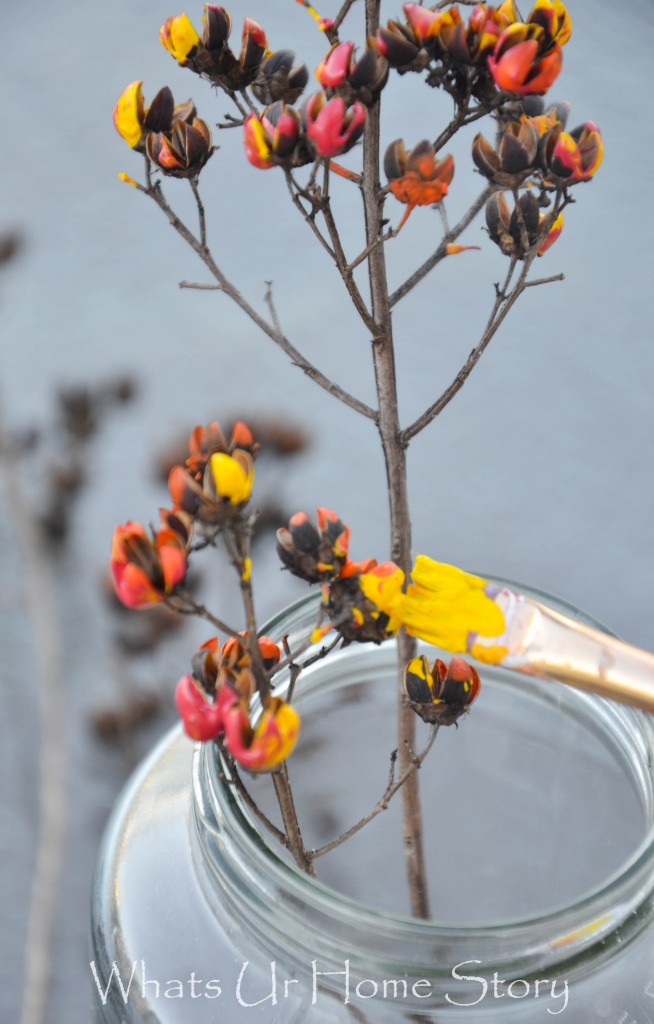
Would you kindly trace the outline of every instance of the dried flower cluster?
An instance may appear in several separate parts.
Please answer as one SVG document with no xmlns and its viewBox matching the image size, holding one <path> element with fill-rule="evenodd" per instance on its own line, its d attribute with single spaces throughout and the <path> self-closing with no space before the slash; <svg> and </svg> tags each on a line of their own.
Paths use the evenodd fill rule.
<svg viewBox="0 0 654 1024">
<path fill-rule="evenodd" d="M 292 703 L 293 688 L 305 665 L 341 644 L 397 642 L 403 677 L 398 755 L 408 833 L 418 821 L 414 713 L 435 728 L 460 721 L 480 692 L 479 674 L 461 655 L 492 664 L 506 655 L 504 593 L 486 581 L 420 554 L 412 561 L 406 463 L 406 446 L 457 394 L 511 307 L 529 284 L 544 284 L 562 276 L 527 281 L 532 263 L 549 250 L 563 229 L 563 210 L 573 199 L 572 188 L 592 180 L 604 157 L 600 129 L 590 120 L 568 131 L 569 104 L 543 98 L 560 74 L 573 25 L 563 0 L 535 0 L 524 18 L 514 0 L 497 4 L 404 3 L 401 15 L 380 25 L 379 3 L 367 2 L 365 37 L 342 40 L 339 34 L 353 4 L 345 1 L 334 19 L 323 17 L 307 0 L 296 0 L 314 18 L 328 45 L 314 72 L 318 89 L 309 88 L 311 73 L 290 48 L 271 49 L 263 26 L 245 17 L 239 45 L 233 46 L 232 17 L 224 7 L 206 3 L 200 32 L 185 13 L 166 19 L 159 41 L 176 62 L 224 93 L 234 111 L 219 128 L 241 128 L 246 160 L 260 170 L 280 169 L 293 203 L 329 255 L 371 339 L 379 406 L 373 409 L 327 377 L 287 340 L 268 288 L 269 321 L 231 283 L 209 249 L 198 178 L 214 151 L 208 120 L 200 119 L 192 99 L 177 105 L 166 86 L 146 106 L 138 79 L 125 88 L 114 109 L 114 124 L 128 145 L 145 159 L 145 185 L 120 175 L 155 202 L 213 275 L 216 290 L 228 296 L 319 385 L 375 424 L 380 434 L 387 472 L 394 561 L 350 558 L 350 530 L 335 512 L 322 507 L 313 519 L 299 511 L 277 533 L 277 552 L 286 571 L 322 589 L 320 612 L 312 638 L 300 652 L 256 635 L 250 544 L 255 515 L 249 511 L 257 447 L 249 427 L 238 421 L 228 440 L 215 422 L 192 432 L 188 458 L 169 473 L 171 508 L 161 512 L 161 525 L 149 531 L 132 521 L 115 529 L 111 563 L 116 592 L 125 605 L 136 609 L 163 603 L 183 613 L 199 613 L 227 636 L 204 643 L 176 688 L 177 705 L 187 733 L 195 740 L 217 742 L 230 763 L 255 772 L 273 772 L 288 844 L 301 867 L 311 868 L 312 858 L 303 847 L 286 785 L 285 761 L 296 744 L 301 721 Z M 392 308 L 446 256 L 476 248 L 457 240 L 484 207 L 488 237 L 510 261 L 505 283 L 495 287 L 495 301 L 484 334 L 450 387 L 409 426 L 400 425 L 394 364 Z M 408 143 L 398 136 L 380 155 L 380 110 L 385 88 L 410 72 L 451 97 L 455 111 L 438 136 Z M 190 557 L 222 543 L 235 569 L 243 600 L 245 628 L 221 623 L 187 593 L 186 581 Z M 443 239 L 433 255 L 391 295 L 383 250 L 415 209 L 430 207 L 443 212 Z M 477 131 L 471 141 L 471 163 L 485 183 L 479 201 L 455 228 L 449 228 L 443 208 L 450 191 L 456 192 L 454 157 L 446 151 L 451 138 L 484 117 L 493 119 L 494 138 Z M 347 257 L 331 202 L 334 174 L 357 186 L 362 198 L 365 247 L 357 257 Z M 188 179 L 197 206 L 198 234 L 182 222 L 165 198 L 162 176 Z M 456 655 L 449 663 L 418 654 L 413 637 Z M 388 229 L 387 201 L 405 206 L 399 226 Z M 367 262 L 370 297 L 364 296 L 355 269 Z M 426 916 L 422 885 L 414 885 L 414 912 Z M 276 688 L 275 675 L 283 667 L 291 674 L 288 689 Z M 409 876 L 419 878 L 418 836 L 412 838 L 415 862 Z M 310 645 L 315 650 L 307 663 L 297 660 Z M 334 162 L 347 153 L 355 170 Z"/>
</svg>

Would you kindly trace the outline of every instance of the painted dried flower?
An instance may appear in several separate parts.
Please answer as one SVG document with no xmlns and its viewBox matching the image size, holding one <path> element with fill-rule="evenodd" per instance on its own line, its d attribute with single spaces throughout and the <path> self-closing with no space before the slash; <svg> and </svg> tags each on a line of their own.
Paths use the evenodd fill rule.
<svg viewBox="0 0 654 1024">
<path fill-rule="evenodd" d="M 367 46 L 358 62 L 354 60 L 354 44 L 350 42 L 334 44 L 320 63 L 316 71 L 316 77 L 324 89 L 337 92 L 349 103 L 356 99 L 368 106 L 373 103 L 387 82 L 389 70 L 388 61 L 372 46 Z"/>
<path fill-rule="evenodd" d="M 385 562 L 378 565 L 369 563 L 360 571 L 332 580 L 324 589 L 324 604 L 332 624 L 347 641 L 380 643 L 396 633 L 402 624 L 402 610 L 405 596 L 403 590 L 405 575 L 394 562 Z"/>
<path fill-rule="evenodd" d="M 178 683 L 175 692 L 175 701 L 186 733 L 192 740 L 204 742 L 217 738 L 223 730 L 222 715 L 222 709 L 214 702 L 210 701 L 197 681 L 191 675 L 184 675 Z"/>
<path fill-rule="evenodd" d="M 441 25 L 438 34 L 438 42 L 444 54 L 452 61 L 467 65 L 484 65 L 487 59 L 492 53 L 500 35 L 508 26 L 520 20 L 514 0 L 506 0 L 497 9 L 480 3 L 472 9 L 467 23 L 463 21 L 456 8 L 451 8 L 449 12 L 452 16 L 449 22 Z"/>
<path fill-rule="evenodd" d="M 447 193 L 454 174 L 454 160 L 450 154 L 437 161 L 433 145 L 426 139 L 416 145 L 411 152 L 407 153 L 402 140 L 396 140 L 387 147 L 384 159 L 384 170 L 389 181 L 392 194 L 401 202 L 408 206 L 402 224 L 416 206 L 430 205 L 439 203 Z"/>
<path fill-rule="evenodd" d="M 267 105 L 280 101 L 289 104 L 294 103 L 302 93 L 307 84 L 309 76 L 306 65 L 293 66 L 295 55 L 292 50 L 280 50 L 272 53 L 263 60 L 259 67 L 256 78 L 252 84 L 252 90 L 255 96 L 262 104 Z"/>
<path fill-rule="evenodd" d="M 173 122 L 168 130 L 148 133 L 146 141 L 146 151 L 149 159 L 168 176 L 184 178 L 196 177 L 211 155 L 212 151 L 212 139 L 210 130 L 206 122 L 196 116 L 196 110 L 193 102 L 189 101 L 175 108 Z"/>
<path fill-rule="evenodd" d="M 411 70 L 418 70 L 425 67 L 429 59 L 429 55 L 426 51 L 410 26 L 395 20 L 390 20 L 385 27 L 381 27 L 377 30 L 376 39 L 376 44 L 380 53 L 387 61 L 390 66 L 402 73 Z"/>
<path fill-rule="evenodd" d="M 223 714 L 223 721 L 225 746 L 238 764 L 250 771 L 258 773 L 270 771 L 287 759 L 294 749 L 300 731 L 300 718 L 296 710 L 288 703 L 277 697 L 270 697 L 256 725 L 252 726 L 248 709 L 242 702 L 236 703 Z"/>
<path fill-rule="evenodd" d="M 472 146 L 472 154 L 474 162 L 481 173 L 495 183 L 506 188 L 518 187 L 534 167 L 538 153 L 539 138 L 536 128 L 527 120 L 520 122 L 510 122 L 503 132 L 497 147 L 493 147 L 480 132 L 475 136 Z"/>
<path fill-rule="evenodd" d="M 537 251 L 537 256 L 542 256 L 554 243 L 558 238 L 563 230 L 564 222 L 562 211 L 553 221 L 546 234 Z M 542 223 L 546 218 L 541 218 Z"/>
<path fill-rule="evenodd" d="M 572 28 L 571 20 L 565 4 L 560 0 L 535 0 L 534 5 L 527 19 L 527 23 L 539 25 L 543 31 L 544 36 L 541 47 L 544 51 L 551 47 L 565 45 L 571 36 Z"/>
<path fill-rule="evenodd" d="M 320 507 L 316 512 L 316 526 L 303 511 L 292 516 L 287 527 L 277 530 L 277 552 L 284 565 L 293 575 L 312 583 L 328 580 L 338 576 L 346 563 L 349 543 L 350 530 L 333 511 Z"/>
<path fill-rule="evenodd" d="M 568 185 L 590 180 L 603 161 L 603 144 L 599 128 L 594 122 L 588 121 L 569 133 L 564 131 L 562 127 L 556 126 L 547 131 L 541 140 L 540 153 L 541 164 L 548 181 L 552 179 L 557 183 Z"/>
<path fill-rule="evenodd" d="M 274 166 L 281 166 L 287 169 L 303 166 L 313 161 L 314 157 L 304 134 L 301 115 L 297 111 L 281 102 L 277 102 L 266 108 L 259 119 L 254 113 L 247 116 L 244 126 L 244 140 L 247 160 L 259 169 L 269 169 Z"/>
<path fill-rule="evenodd" d="M 160 31 L 161 43 L 181 65 L 209 79 L 216 85 L 230 92 L 237 91 L 251 84 L 257 75 L 261 64 L 268 52 L 266 36 L 260 25 L 249 18 L 244 19 L 240 53 L 237 59 L 227 44 L 232 24 L 230 15 L 225 8 L 211 4 L 204 4 L 202 37 L 200 37 L 185 14 L 167 19 Z"/>
<path fill-rule="evenodd" d="M 233 429 L 231 440 L 228 445 L 218 424 L 213 421 L 207 428 L 196 427 L 191 436 L 189 447 L 190 454 L 184 466 L 174 466 L 169 476 L 169 490 L 175 506 L 208 525 L 219 525 L 239 512 L 250 496 L 254 478 L 253 460 L 256 449 L 251 433 L 245 424 L 238 422 Z"/>
<path fill-rule="evenodd" d="M 406 667 L 404 677 L 405 692 L 414 711 L 426 722 L 441 725 L 450 725 L 456 723 L 459 718 L 468 711 L 480 691 L 480 678 L 475 668 L 458 655 L 452 658 L 448 667 L 441 659 L 436 659 L 430 670 L 428 659 L 423 655 L 412 659 Z"/>
<path fill-rule="evenodd" d="M 335 96 L 328 100 L 323 92 L 319 92 L 310 97 L 304 106 L 304 116 L 306 123 L 306 135 L 311 142 L 318 156 L 325 158 L 331 158 L 345 153 L 351 149 L 363 134 L 366 118 L 365 106 L 358 100 L 348 107 L 342 96 Z"/>
<path fill-rule="evenodd" d="M 558 225 L 558 230 L 552 235 L 555 226 L 549 213 L 541 214 L 538 202 L 533 194 L 527 190 L 520 198 L 512 211 L 503 192 L 495 193 L 488 201 L 486 207 L 486 221 L 490 237 L 507 256 L 523 259 L 532 246 L 540 241 L 539 255 L 552 245 L 560 233 L 562 221 Z"/>
<path fill-rule="evenodd" d="M 181 15 L 169 17 L 160 30 L 160 40 L 162 44 L 180 64 L 184 65 L 197 49 L 200 39 L 190 20 L 186 14 L 182 13 Z"/>
<path fill-rule="evenodd" d="M 549 104 L 546 108 L 543 98 L 539 96 L 524 96 L 521 102 L 523 114 L 522 119 L 532 125 L 540 138 L 553 128 L 557 127 L 564 128 L 566 124 L 571 107 L 570 103 L 563 101 Z"/>
<path fill-rule="evenodd" d="M 495 83 L 499 88 L 508 92 L 520 95 L 545 93 L 557 78 L 562 66 L 562 52 L 560 46 L 544 49 L 544 32 L 538 24 L 517 23 L 508 27 L 499 37 L 492 54 L 488 59 L 488 67 Z"/>
<path fill-rule="evenodd" d="M 110 566 L 116 593 L 121 602 L 130 608 L 142 608 L 164 601 L 185 578 L 187 570 L 187 553 L 191 532 L 189 521 L 183 514 L 162 511 L 162 526 L 150 537 L 141 524 L 129 521 L 123 525 L 116 526 L 113 536 Z"/>
</svg>

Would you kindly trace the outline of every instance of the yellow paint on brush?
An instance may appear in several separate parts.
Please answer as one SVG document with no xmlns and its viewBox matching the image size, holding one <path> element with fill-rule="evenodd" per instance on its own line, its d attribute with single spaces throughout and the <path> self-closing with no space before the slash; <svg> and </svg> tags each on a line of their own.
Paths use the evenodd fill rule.
<svg viewBox="0 0 654 1024">
<path fill-rule="evenodd" d="M 482 637 L 499 639 L 505 631 L 505 621 L 503 611 L 484 591 L 488 581 L 465 572 L 453 566 L 437 562 L 424 555 L 418 555 L 412 571 L 413 582 L 409 585 L 402 611 L 402 619 L 408 633 L 452 653 L 470 653 L 481 661 L 498 662 L 507 652 L 507 648 L 500 645 L 485 646 L 476 643 L 468 647 L 469 635 L 475 633 Z"/>
</svg>

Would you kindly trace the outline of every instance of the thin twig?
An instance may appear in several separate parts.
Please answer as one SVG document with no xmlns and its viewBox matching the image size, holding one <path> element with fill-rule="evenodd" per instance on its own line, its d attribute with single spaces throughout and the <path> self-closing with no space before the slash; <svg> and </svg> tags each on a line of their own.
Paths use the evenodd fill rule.
<svg viewBox="0 0 654 1024">
<path fill-rule="evenodd" d="M 205 283 L 197 283 L 184 280 L 179 282 L 180 289 L 206 290 L 209 291 L 223 291 L 220 285 Z"/>
<path fill-rule="evenodd" d="M 434 403 L 412 424 L 403 431 L 402 436 L 407 443 L 438 416 L 462 387 L 510 310 L 526 288 L 526 277 L 536 255 L 535 248 L 530 255 L 525 258 L 524 265 L 516 283 L 507 296 L 506 290 L 507 284 L 497 291 L 495 302 L 485 329 L 480 340 L 455 378 Z M 507 281 L 512 274 L 515 261 L 512 262 Z"/>
<path fill-rule="evenodd" d="M 287 839 L 287 846 L 299 867 L 315 878 L 315 870 L 303 842 L 288 776 L 286 762 L 282 762 L 271 774 L 282 816 Z"/>
<path fill-rule="evenodd" d="M 149 182 L 148 194 L 166 215 L 174 229 L 201 258 L 218 284 L 220 290 L 230 298 L 255 324 L 259 329 L 278 345 L 306 375 L 334 397 L 360 414 L 376 422 L 378 413 L 331 380 L 304 357 L 285 335 L 278 332 L 273 325 L 264 319 L 225 276 L 216 263 L 211 253 L 193 234 L 172 209 L 164 197 L 160 183 Z"/>
<path fill-rule="evenodd" d="M 560 282 L 565 280 L 565 275 L 563 272 L 558 274 L 525 282 L 525 289 L 550 283 Z"/>
<path fill-rule="evenodd" d="M 190 186 L 196 202 L 198 212 L 199 228 L 200 233 L 199 242 L 202 249 L 205 251 L 207 242 L 206 229 L 206 223 L 204 206 L 199 193 L 197 177 L 189 179 Z"/>
<path fill-rule="evenodd" d="M 282 845 L 286 847 L 288 846 L 286 835 L 274 825 L 256 803 L 242 780 L 235 760 L 229 753 L 224 746 L 221 745 L 221 752 L 228 762 L 229 768 L 230 776 L 226 781 L 235 788 L 249 808 L 264 826 L 277 840 Z"/>
<path fill-rule="evenodd" d="M 317 239 L 332 259 L 336 262 L 336 255 L 318 227 L 315 220 L 315 207 L 313 213 L 308 213 L 300 200 L 297 188 L 290 173 L 287 173 L 285 177 L 290 195 L 294 205 L 311 229 Z"/>
<path fill-rule="evenodd" d="M 350 273 L 363 262 L 367 259 L 370 254 L 378 245 L 383 244 L 394 237 L 399 229 L 395 230 L 391 229 L 385 234 L 380 236 L 374 240 L 347 266 L 346 270 L 348 274 Z"/>
<path fill-rule="evenodd" d="M 443 130 L 434 142 L 434 148 L 437 153 L 461 128 L 474 123 L 494 110 L 501 106 L 506 102 L 507 98 L 506 94 L 501 94 L 495 98 L 493 102 L 481 107 L 476 108 L 471 111 L 467 108 L 468 99 L 466 99 L 466 105 L 460 108 L 452 122 Z"/>
<path fill-rule="evenodd" d="M 397 289 L 391 294 L 389 302 L 392 307 L 403 298 L 419 283 L 427 276 L 430 272 L 447 254 L 447 246 L 455 241 L 471 223 L 496 189 L 494 185 L 488 185 L 477 198 L 468 211 L 454 227 L 446 234 L 433 254 Z"/>
<path fill-rule="evenodd" d="M 279 318 L 275 304 L 272 292 L 273 281 L 271 280 L 266 282 L 266 291 L 264 296 L 264 300 L 268 306 L 273 324 L 277 332 L 281 334 L 282 330 Z"/>
<path fill-rule="evenodd" d="M 431 726 L 430 733 L 426 745 L 418 755 L 409 753 L 410 761 L 409 766 L 398 780 L 394 780 L 397 751 L 394 751 L 391 760 L 388 784 L 382 796 L 375 806 L 366 815 L 340 835 L 326 844 L 319 848 L 309 851 L 310 858 L 314 860 L 330 852 L 357 833 L 380 813 L 388 808 L 390 800 L 421 766 L 432 747 L 440 726 L 436 724 Z"/>
<path fill-rule="evenodd" d="M 318 652 L 307 659 L 303 663 L 298 663 L 293 660 L 289 663 L 290 673 L 290 681 L 287 693 L 285 699 L 290 703 L 292 699 L 296 683 L 302 672 L 307 668 L 328 656 L 331 652 L 337 648 L 342 639 L 341 635 L 337 635 L 328 645 L 322 647 Z"/>
<path fill-rule="evenodd" d="M 227 114 L 225 116 L 225 122 L 217 122 L 216 127 L 220 130 L 239 127 L 243 126 L 245 118 L 243 117 L 239 119 Z"/>
<path fill-rule="evenodd" d="M 345 0 L 335 19 L 331 28 L 332 33 L 337 34 L 340 27 L 351 8 L 356 0 Z"/>
<path fill-rule="evenodd" d="M 187 591 L 178 591 L 175 595 L 167 598 L 165 602 L 171 609 L 179 614 L 188 615 L 196 615 L 203 618 L 215 627 L 230 636 L 239 637 L 239 631 L 229 626 L 210 612 L 203 604 L 195 601 Z M 185 602 L 186 607 L 181 607 L 176 602 L 177 598 Z"/>
<path fill-rule="evenodd" d="M 326 162 L 324 170 L 324 179 L 321 209 L 333 248 L 335 261 L 343 281 L 352 301 L 364 324 L 371 333 L 375 334 L 375 321 L 366 305 L 355 281 L 342 245 L 339 232 L 332 212 L 329 195 L 329 167 Z"/>
</svg>

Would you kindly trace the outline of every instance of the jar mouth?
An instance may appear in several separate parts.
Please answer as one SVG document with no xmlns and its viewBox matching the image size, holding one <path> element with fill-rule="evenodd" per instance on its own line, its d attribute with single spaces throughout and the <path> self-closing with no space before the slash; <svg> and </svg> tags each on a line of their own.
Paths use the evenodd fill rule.
<svg viewBox="0 0 654 1024">
<path fill-rule="evenodd" d="M 352 947 L 374 954 L 380 942 L 393 942 L 399 965 L 427 966 L 434 974 L 434 950 L 445 951 L 448 964 L 470 957 L 522 973 L 543 966 L 570 964 L 597 951 L 606 956 L 613 943 L 623 943 L 643 928 L 651 913 L 654 878 L 654 724 L 650 716 L 584 692 L 567 689 L 566 716 L 580 720 L 600 737 L 610 736 L 615 759 L 638 794 L 646 826 L 644 836 L 605 878 L 592 884 L 583 894 L 539 913 L 496 915 L 486 923 L 483 918 L 460 924 L 443 919 L 420 920 L 404 914 L 374 907 L 305 874 L 288 860 L 229 781 L 229 767 L 218 759 L 214 745 L 201 745 L 196 752 L 194 764 L 195 796 L 200 838 L 220 834 L 220 845 L 235 875 L 246 874 L 256 890 L 249 908 L 256 930 L 299 928 L 303 908 L 309 904 L 325 923 L 323 942 L 329 944 L 328 936 L 346 936 Z M 271 637 L 288 635 L 291 649 L 314 619 L 321 596 L 312 594 L 287 608 L 263 627 Z M 560 684 L 530 679 L 528 698 L 559 713 Z M 500 580 L 597 628 L 604 628 L 567 603 L 509 581 Z M 524 679 L 499 680 L 499 688 L 516 686 L 524 697 Z M 392 662 L 395 657 L 393 642 L 373 650 L 386 653 Z M 358 658 L 364 658 L 369 645 L 356 645 Z M 280 914 L 283 922 L 277 921 L 266 901 Z"/>
</svg>

